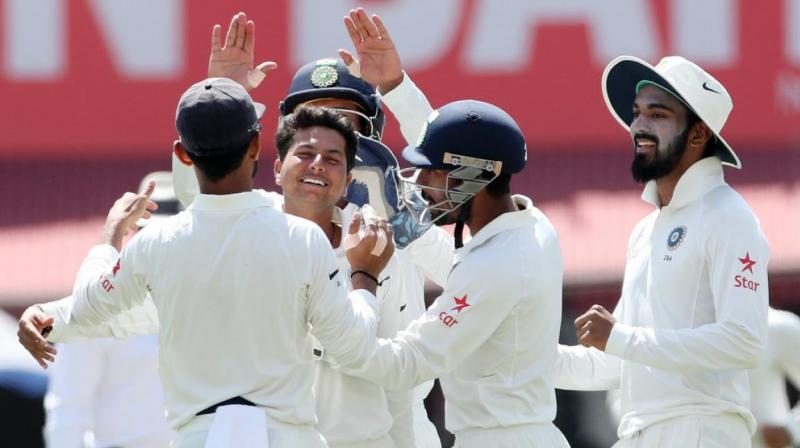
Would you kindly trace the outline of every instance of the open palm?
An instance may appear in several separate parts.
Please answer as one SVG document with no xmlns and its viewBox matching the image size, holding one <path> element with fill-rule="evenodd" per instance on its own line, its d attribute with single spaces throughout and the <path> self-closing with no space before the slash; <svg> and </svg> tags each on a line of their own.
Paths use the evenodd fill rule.
<svg viewBox="0 0 800 448">
<path fill-rule="evenodd" d="M 275 62 L 269 61 L 260 64 L 254 68 L 255 25 L 252 20 L 248 20 L 245 13 L 241 12 L 233 17 L 229 26 L 224 47 L 221 38 L 221 25 L 214 25 L 212 32 L 212 46 L 209 60 L 208 77 L 224 77 L 232 79 L 243 86 L 247 90 L 251 90 L 257 87 L 264 78 L 266 73 L 278 67 Z"/>
<path fill-rule="evenodd" d="M 398 83 L 403 78 L 402 67 L 397 49 L 380 17 L 376 15 L 369 17 L 362 7 L 351 11 L 345 18 L 345 25 L 356 52 L 360 68 L 360 74 L 361 78 L 373 85 L 378 86 L 384 91 L 384 87 Z M 344 50 L 339 50 L 340 55 L 349 67 L 356 59 L 348 52 Z"/>
</svg>

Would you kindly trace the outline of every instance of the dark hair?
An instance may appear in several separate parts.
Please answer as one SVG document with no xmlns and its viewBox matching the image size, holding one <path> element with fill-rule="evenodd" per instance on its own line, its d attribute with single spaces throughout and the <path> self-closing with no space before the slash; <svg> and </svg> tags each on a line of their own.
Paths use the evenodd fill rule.
<svg viewBox="0 0 800 448">
<path fill-rule="evenodd" d="M 694 111 L 690 109 L 685 105 L 683 105 L 684 109 L 686 112 L 686 123 L 685 130 L 688 138 L 688 133 L 695 124 L 703 122 L 700 118 Z M 716 136 L 712 135 L 710 139 L 706 142 L 704 150 L 701 158 L 705 158 L 713 156 L 717 154 L 716 147 Z"/>
<path fill-rule="evenodd" d="M 217 182 L 240 167 L 249 148 L 252 142 L 252 138 L 247 144 L 223 154 L 207 156 L 196 155 L 188 151 L 186 151 L 193 164 L 212 182 Z"/>
<path fill-rule="evenodd" d="M 348 173 L 354 167 L 358 143 L 356 134 L 353 125 L 339 112 L 329 108 L 306 105 L 301 105 L 292 112 L 281 119 L 275 136 L 275 140 L 280 160 L 283 161 L 294 141 L 296 133 L 300 130 L 317 126 L 331 129 L 339 133 L 345 139 L 345 151 Z"/>
<path fill-rule="evenodd" d="M 485 191 L 491 196 L 496 198 L 505 195 L 510 194 L 510 183 L 512 175 L 509 173 L 501 173 L 495 178 L 485 187 Z M 491 178 L 491 173 L 485 173 L 489 175 L 488 178 Z"/>
</svg>

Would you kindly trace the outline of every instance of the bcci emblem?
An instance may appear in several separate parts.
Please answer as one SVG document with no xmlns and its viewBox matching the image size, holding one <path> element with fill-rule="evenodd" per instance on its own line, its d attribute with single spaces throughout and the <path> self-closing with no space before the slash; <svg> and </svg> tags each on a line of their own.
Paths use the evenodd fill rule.
<svg viewBox="0 0 800 448">
<path fill-rule="evenodd" d="M 334 66 L 327 65 L 320 65 L 314 69 L 311 75 L 311 83 L 318 88 L 325 88 L 334 85 L 338 79 L 338 74 Z"/>
<path fill-rule="evenodd" d="M 673 229 L 670 233 L 667 240 L 667 248 L 671 251 L 676 249 L 684 240 L 686 236 L 687 230 L 686 226 L 680 226 Z"/>
</svg>

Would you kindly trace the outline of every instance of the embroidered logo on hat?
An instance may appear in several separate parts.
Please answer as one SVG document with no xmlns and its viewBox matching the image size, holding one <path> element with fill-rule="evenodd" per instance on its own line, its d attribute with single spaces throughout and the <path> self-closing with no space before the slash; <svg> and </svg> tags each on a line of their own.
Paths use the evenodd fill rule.
<svg viewBox="0 0 800 448">
<path fill-rule="evenodd" d="M 338 78 L 338 74 L 335 68 L 330 65 L 321 65 L 314 69 L 311 75 L 311 82 L 315 87 L 320 88 L 329 87 L 337 83 Z"/>
</svg>

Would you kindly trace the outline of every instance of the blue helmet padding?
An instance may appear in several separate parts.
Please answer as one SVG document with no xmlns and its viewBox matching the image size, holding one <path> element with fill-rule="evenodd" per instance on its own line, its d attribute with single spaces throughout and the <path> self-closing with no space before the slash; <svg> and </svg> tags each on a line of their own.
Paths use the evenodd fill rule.
<svg viewBox="0 0 800 448">
<path fill-rule="evenodd" d="M 358 135 L 358 147 L 355 164 L 351 172 L 352 180 L 348 188 L 345 198 L 348 202 L 361 206 L 368 203 L 373 207 L 378 215 L 388 219 L 397 212 L 401 202 L 398 192 L 398 182 L 397 177 L 398 161 L 390 149 L 380 142 L 373 139 Z"/>
</svg>

